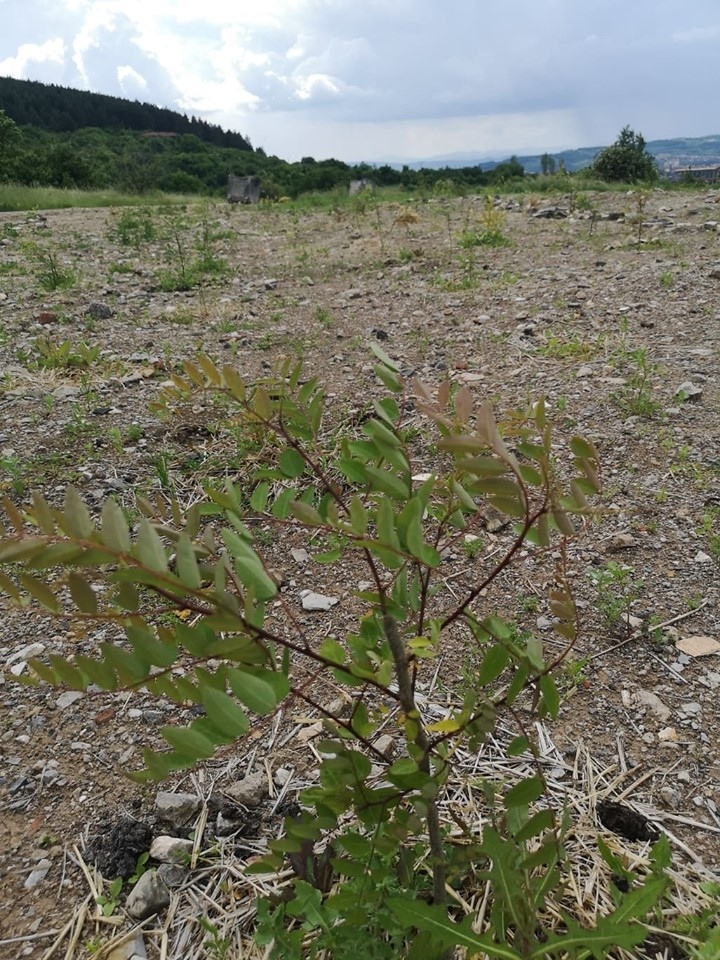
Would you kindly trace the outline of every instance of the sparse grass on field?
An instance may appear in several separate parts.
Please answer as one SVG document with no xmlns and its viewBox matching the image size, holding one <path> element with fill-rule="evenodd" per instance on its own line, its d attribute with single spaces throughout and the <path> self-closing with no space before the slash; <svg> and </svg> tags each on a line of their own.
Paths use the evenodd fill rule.
<svg viewBox="0 0 720 960">
<path fill-rule="evenodd" d="M 0 212 L 47 210 L 75 208 L 92 208 L 157 205 L 158 203 L 171 204 L 195 203 L 199 199 L 193 196 L 162 194 L 158 192 L 139 195 L 126 194 L 113 190 L 101 190 L 95 191 L 46 187 L 37 187 L 5 183 L 0 183 Z"/>
</svg>

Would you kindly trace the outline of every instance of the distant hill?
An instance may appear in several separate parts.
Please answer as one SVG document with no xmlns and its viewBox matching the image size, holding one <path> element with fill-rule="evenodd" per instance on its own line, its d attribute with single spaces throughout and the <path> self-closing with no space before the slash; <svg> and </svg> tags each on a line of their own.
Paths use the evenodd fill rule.
<svg viewBox="0 0 720 960">
<path fill-rule="evenodd" d="M 661 171 L 668 172 L 678 167 L 720 165 L 720 135 L 709 135 L 704 137 L 655 140 L 647 142 L 647 149 L 656 159 Z M 407 162 L 395 161 L 388 164 L 398 170 L 405 166 L 413 170 L 428 169 L 464 168 L 478 165 L 488 171 L 494 169 L 499 163 L 508 161 L 508 157 L 481 155 L 465 152 Z M 590 165 L 603 146 L 594 146 L 548 153 L 558 166 L 562 163 L 567 171 L 574 172 Z M 542 154 L 516 156 L 528 174 L 541 172 Z"/>
<path fill-rule="evenodd" d="M 34 81 L 0 77 L 0 108 L 18 125 L 35 127 L 53 133 L 69 133 L 85 128 L 96 128 L 182 135 L 191 134 L 209 144 L 249 151 L 253 149 L 247 138 L 200 119 L 146 103 Z"/>
</svg>

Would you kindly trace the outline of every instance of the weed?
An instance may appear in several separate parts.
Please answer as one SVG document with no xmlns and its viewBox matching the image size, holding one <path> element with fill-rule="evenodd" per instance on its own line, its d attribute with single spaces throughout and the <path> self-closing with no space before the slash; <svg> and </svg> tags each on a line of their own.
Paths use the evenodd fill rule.
<svg viewBox="0 0 720 960">
<path fill-rule="evenodd" d="M 595 356 L 602 347 L 603 341 L 601 337 L 597 337 L 592 341 L 583 340 L 578 332 L 573 332 L 569 337 L 565 334 L 561 336 L 549 331 L 545 335 L 545 342 L 536 350 L 540 355 L 560 359 L 588 360 Z"/>
<path fill-rule="evenodd" d="M 174 488 L 170 473 L 170 460 L 169 455 L 163 452 L 154 459 L 153 464 L 158 480 L 162 489 L 166 491 L 170 491 Z"/>
<path fill-rule="evenodd" d="M 463 544 L 463 551 L 468 560 L 473 560 L 482 554 L 484 547 L 484 542 L 480 537 L 471 534 L 467 534 L 464 539 Z"/>
<path fill-rule="evenodd" d="M 108 231 L 108 238 L 124 246 L 132 246 L 138 251 L 142 245 L 156 239 L 157 231 L 151 211 L 147 209 L 129 209 L 124 210 L 116 216 Z"/>
<path fill-rule="evenodd" d="M 107 885 L 107 891 L 98 895 L 96 901 L 97 905 L 101 907 L 102 913 L 104 917 L 111 917 L 119 907 L 120 903 L 120 899 L 124 882 L 122 877 L 117 877 Z"/>
<path fill-rule="evenodd" d="M 35 264 L 35 276 L 42 289 L 48 292 L 64 289 L 69 289 L 76 285 L 77 279 L 74 271 L 62 265 L 59 255 L 56 250 L 39 244 L 33 241 L 24 241 L 21 247 Z"/>
<path fill-rule="evenodd" d="M 333 317 L 329 311 L 322 307 L 318 307 L 315 312 L 315 320 L 326 329 L 328 329 L 332 327 L 334 323 Z"/>
<path fill-rule="evenodd" d="M 15 454 L 5 454 L 0 457 L 0 477 L 4 474 L 9 477 L 9 481 L 4 482 L 0 482 L 0 488 L 9 486 L 12 491 L 17 495 L 21 495 L 25 492 L 26 486 L 24 478 L 25 472 L 22 461 Z"/>
<path fill-rule="evenodd" d="M 653 398 L 651 378 L 657 372 L 657 368 L 648 360 L 647 351 L 643 348 L 629 352 L 629 357 L 634 367 L 624 386 L 611 395 L 611 399 L 622 412 L 629 416 L 648 418 L 656 417 L 661 405 Z"/>
<path fill-rule="evenodd" d="M 18 350 L 18 359 L 30 369 L 85 369 L 92 365 L 98 358 L 101 350 L 96 346 L 91 346 L 83 342 L 74 345 L 69 341 L 56 342 L 47 336 L 34 339 L 31 351 Z"/>
<path fill-rule="evenodd" d="M 632 631 L 630 623 L 631 607 L 641 594 L 643 586 L 643 581 L 635 578 L 633 568 L 611 561 L 600 568 L 589 573 L 590 577 L 595 584 L 597 591 L 597 606 L 609 627 L 628 637 Z"/>
<path fill-rule="evenodd" d="M 673 287 L 675 283 L 675 279 L 673 274 L 669 271 L 664 271 L 660 273 L 659 278 L 660 283 L 664 288 L 668 289 Z"/>
</svg>

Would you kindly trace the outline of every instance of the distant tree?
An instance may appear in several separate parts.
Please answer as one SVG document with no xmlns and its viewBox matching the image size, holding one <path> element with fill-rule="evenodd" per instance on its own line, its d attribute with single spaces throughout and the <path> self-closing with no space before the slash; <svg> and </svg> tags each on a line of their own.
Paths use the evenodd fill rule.
<svg viewBox="0 0 720 960">
<path fill-rule="evenodd" d="M 655 158 L 647 151 L 645 138 L 639 133 L 635 133 L 629 126 L 625 126 L 613 145 L 601 151 L 592 163 L 592 170 L 594 174 L 605 181 L 620 182 L 652 181 L 658 178 L 658 170 Z"/>
<path fill-rule="evenodd" d="M 541 170 L 544 175 L 553 175 L 556 170 L 556 162 L 555 158 L 546 152 L 541 157 Z"/>
<path fill-rule="evenodd" d="M 0 109 L 0 180 L 11 179 L 15 169 L 21 136 L 16 124 L 11 118 L 7 116 L 4 110 Z"/>
<path fill-rule="evenodd" d="M 509 159 L 498 164 L 489 174 L 489 182 L 495 184 L 500 184 L 512 179 L 524 177 L 525 169 L 514 154 Z"/>
</svg>

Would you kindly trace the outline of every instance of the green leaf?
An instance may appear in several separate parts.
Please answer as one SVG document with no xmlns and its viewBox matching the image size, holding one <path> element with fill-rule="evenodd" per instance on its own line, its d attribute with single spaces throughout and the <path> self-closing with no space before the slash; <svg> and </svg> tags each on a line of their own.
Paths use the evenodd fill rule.
<svg viewBox="0 0 720 960">
<path fill-rule="evenodd" d="M 265 715 L 273 711 L 289 691 L 289 684 L 285 675 L 280 673 L 274 674 L 271 683 L 267 673 L 257 674 L 232 668 L 228 672 L 228 679 L 234 694 L 249 709 L 260 715 Z"/>
<path fill-rule="evenodd" d="M 583 459 L 593 460 L 597 462 L 598 458 L 598 454 L 594 445 L 579 435 L 571 437 L 570 448 L 574 456 Z"/>
<path fill-rule="evenodd" d="M 523 735 L 521 735 L 514 738 L 509 744 L 507 748 L 508 757 L 509 756 L 513 757 L 521 755 L 530 749 L 530 743 L 527 737 Z"/>
<path fill-rule="evenodd" d="M 353 533 L 359 536 L 363 536 L 367 530 L 368 522 L 368 514 L 362 502 L 359 497 L 353 496 L 350 501 L 349 505 L 350 515 L 350 521 Z"/>
<path fill-rule="evenodd" d="M 209 721 L 223 735 L 233 739 L 243 736 L 248 730 L 251 724 L 248 717 L 228 694 L 221 690 L 208 686 L 200 686 L 200 693 Z"/>
<path fill-rule="evenodd" d="M 388 500 L 384 499 L 378 504 L 376 518 L 376 522 L 378 538 L 382 544 L 392 548 L 397 551 L 401 550 L 400 541 L 396 531 L 396 518 L 391 504 Z"/>
<path fill-rule="evenodd" d="M 535 801 L 543 794 L 545 788 L 542 779 L 537 776 L 533 776 L 522 781 L 508 791 L 502 801 L 507 809 L 520 806 L 526 806 Z"/>
<path fill-rule="evenodd" d="M 250 505 L 252 510 L 258 513 L 262 513 L 266 507 L 270 489 L 270 485 L 266 480 L 256 485 L 250 497 Z"/>
<path fill-rule="evenodd" d="M 321 645 L 318 651 L 319 656 L 323 657 L 333 663 L 339 665 L 344 664 L 347 657 L 346 651 L 339 642 L 331 638 L 326 638 Z"/>
<path fill-rule="evenodd" d="M 539 684 L 543 702 L 545 708 L 552 719 L 556 719 L 559 711 L 560 701 L 558 690 L 553 678 L 548 674 L 542 674 L 539 680 Z"/>
<path fill-rule="evenodd" d="M 103 543 L 108 547 L 121 553 L 130 553 L 131 543 L 128 525 L 122 510 L 116 500 L 110 498 L 105 501 L 102 511 L 101 525 L 101 534 Z"/>
<path fill-rule="evenodd" d="M 481 667 L 476 681 L 478 686 L 485 686 L 491 683 L 498 678 L 507 666 L 509 659 L 509 653 L 501 644 L 495 644 L 488 650 L 483 659 Z"/>
<path fill-rule="evenodd" d="M 96 594 L 86 580 L 74 571 L 69 574 L 68 580 L 68 584 L 73 601 L 81 612 L 92 615 L 97 613 L 98 606 Z"/>
<path fill-rule="evenodd" d="M 179 576 L 184 586 L 194 590 L 201 588 L 201 577 L 194 548 L 187 534 L 181 533 L 176 545 L 176 561 Z"/>
<path fill-rule="evenodd" d="M 160 732 L 163 737 L 177 753 L 184 757 L 190 758 L 194 760 L 211 758 L 215 752 L 215 744 L 207 737 L 191 727 L 181 728 L 171 726 L 162 728 Z"/>
<path fill-rule="evenodd" d="M 515 834 L 515 840 L 518 842 L 523 842 L 541 834 L 553 827 L 554 823 L 554 818 L 552 810 L 548 809 L 544 809 L 532 816 Z"/>
<path fill-rule="evenodd" d="M 397 372 L 399 368 L 395 362 L 387 355 L 377 343 L 370 341 L 369 345 L 371 350 L 382 364 L 390 370 L 394 372 Z"/>
<path fill-rule="evenodd" d="M 88 540 L 94 531 L 94 527 L 88 511 L 75 487 L 69 486 L 66 490 L 64 511 L 62 515 L 63 527 L 72 536 L 82 540 Z"/>
<path fill-rule="evenodd" d="M 54 535 L 56 531 L 56 524 L 54 512 L 50 507 L 47 502 L 38 492 L 34 492 L 32 496 L 33 510 L 34 518 L 43 533 L 50 536 Z"/>
<path fill-rule="evenodd" d="M 316 509 L 310 505 L 300 500 L 294 500 L 289 503 L 290 512 L 293 516 L 302 523 L 309 526 L 324 526 L 325 524 L 322 518 Z"/>
<path fill-rule="evenodd" d="M 279 468 L 284 475 L 289 478 L 297 478 L 301 476 L 305 470 L 306 463 L 304 459 L 297 449 L 290 447 L 284 450 L 280 456 L 278 464 Z"/>
<path fill-rule="evenodd" d="M 60 612 L 60 606 L 58 601 L 51 589 L 42 581 L 26 573 L 21 576 L 21 581 L 24 587 L 31 597 L 37 601 L 41 606 L 54 613 Z"/>
<path fill-rule="evenodd" d="M 612 922 L 612 916 L 600 918 L 596 928 L 583 928 L 569 917 L 563 914 L 563 918 L 565 929 L 562 934 L 551 934 L 543 944 L 528 955 L 531 960 L 546 960 L 547 956 L 558 953 L 564 957 L 576 955 L 576 951 L 581 951 L 580 956 L 588 951 L 598 960 L 603 960 L 611 949 L 616 947 L 630 950 L 647 938 L 647 930 L 639 924 L 618 924 Z"/>
<path fill-rule="evenodd" d="M 385 494 L 393 499 L 401 502 L 406 500 L 409 492 L 407 483 L 403 481 L 390 471 L 381 468 L 370 466 L 366 466 L 366 473 L 371 486 L 372 490 Z"/>
<path fill-rule="evenodd" d="M 383 365 L 377 364 L 373 368 L 375 375 L 381 380 L 388 390 L 394 393 L 399 393 L 402 389 L 402 384 L 397 374 Z"/>
<path fill-rule="evenodd" d="M 167 573 L 167 556 L 161 540 L 154 528 L 146 518 L 140 518 L 137 540 L 135 546 L 134 553 L 143 565 L 153 571 L 163 573 Z"/>
<path fill-rule="evenodd" d="M 13 539 L 5 540 L 0 542 L 0 562 L 6 563 L 26 560 L 32 557 L 40 555 L 49 548 L 46 538 L 32 537 L 28 537 L 21 539 Z"/>
<path fill-rule="evenodd" d="M 489 935 L 479 935 L 472 931 L 473 916 L 465 917 L 460 924 L 455 924 L 449 919 L 445 908 L 420 901 L 391 896 L 386 899 L 387 905 L 398 920 L 407 927 L 413 927 L 429 933 L 433 941 L 445 947 L 467 947 L 471 956 L 477 953 L 501 960 L 522 960 L 521 955 L 506 944 L 495 943 Z"/>
</svg>

